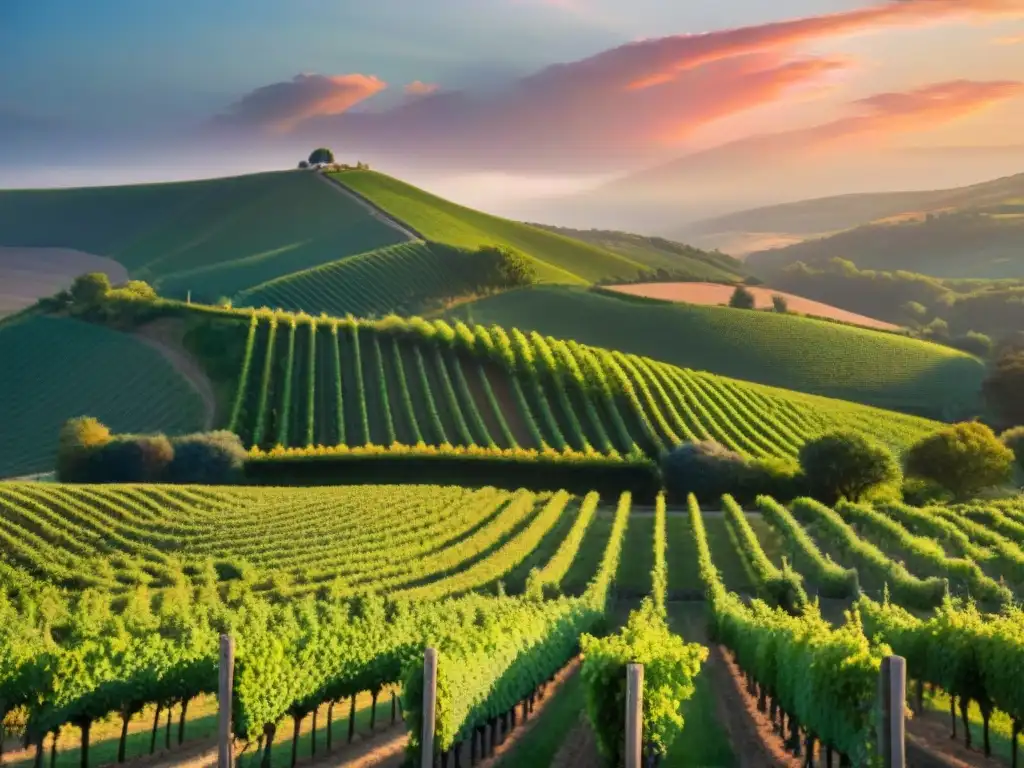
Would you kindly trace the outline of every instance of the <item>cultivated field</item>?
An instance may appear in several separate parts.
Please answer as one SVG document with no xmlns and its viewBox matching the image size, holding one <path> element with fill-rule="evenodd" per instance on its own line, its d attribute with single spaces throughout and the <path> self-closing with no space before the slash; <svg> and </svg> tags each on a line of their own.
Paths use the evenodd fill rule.
<svg viewBox="0 0 1024 768">
<path fill-rule="evenodd" d="M 0 421 L 3 425 L 0 443 L 0 478 L 53 470 L 59 430 L 65 419 L 92 414 L 117 431 L 165 431 L 173 434 L 202 428 L 204 415 L 200 396 L 160 353 L 132 336 L 74 319 L 43 317 L 10 320 L 0 327 L 0 358 L 6 362 L 0 381 Z"/>
<path fill-rule="evenodd" d="M 608 286 L 612 290 L 632 295 L 662 300 L 702 305 L 727 305 L 736 287 L 729 285 L 698 282 L 682 282 L 678 283 L 646 283 L 615 286 Z M 756 299 L 756 309 L 769 309 L 773 308 L 773 296 L 782 296 L 788 301 L 788 311 L 798 314 L 834 320 L 864 327 L 885 330 L 898 330 L 899 326 L 781 291 L 757 287 L 747 287 Z"/>
<path fill-rule="evenodd" d="M 409 225 L 429 241 L 471 249 L 484 245 L 503 245 L 517 249 L 534 260 L 539 278 L 542 282 L 583 284 L 601 280 L 632 279 L 648 269 L 645 265 L 601 248 L 527 225 L 487 214 L 455 204 L 393 178 L 371 171 L 347 171 L 331 177 L 365 197 L 397 219 Z"/>
<path fill-rule="evenodd" d="M 888 642 L 907 655 L 910 676 L 956 696 L 987 696 L 999 711 L 1013 711 L 1012 692 L 987 665 L 1024 652 L 1015 620 L 948 605 L 933 619 L 945 593 L 974 595 L 983 611 L 997 611 L 1020 595 L 1024 577 L 1024 509 L 1019 502 L 927 510 L 896 504 L 827 506 L 801 499 L 787 508 L 765 497 L 744 513 L 727 497 L 679 506 L 636 507 L 627 495 L 602 501 L 595 495 L 400 485 L 305 489 L 139 485 L 77 486 L 0 483 L 1 572 L 20 587 L 22 608 L 6 604 L 0 635 L 17 662 L 0 671 L 0 692 L 18 709 L 35 665 L 59 661 L 27 712 L 47 729 L 65 725 L 61 749 L 67 752 L 69 723 L 99 721 L 113 709 L 103 690 L 130 684 L 133 697 L 122 738 L 148 724 L 153 705 L 168 695 L 192 739 L 205 733 L 206 695 L 216 689 L 216 623 L 228 621 L 236 638 L 235 734 L 260 756 L 271 744 L 264 726 L 290 720 L 306 755 L 316 730 L 323 750 L 330 723 L 327 704 L 346 714 L 395 691 L 407 723 L 387 727 L 388 704 L 377 714 L 381 748 L 417 725 L 417 656 L 427 640 L 441 648 L 441 675 L 460 684 L 446 689 L 438 727 L 441 748 L 467 750 L 484 712 L 519 702 L 571 660 L 576 639 L 606 613 L 614 624 L 633 598 L 648 595 L 673 617 L 672 624 L 706 644 L 705 610 L 744 674 L 816 740 L 860 766 L 873 734 L 873 722 L 858 712 L 873 700 L 881 651 L 869 639 Z M 688 719 L 668 764 L 687 764 L 684 746 L 730 751 L 717 722 L 723 707 L 747 706 L 722 680 L 732 667 L 717 657 L 697 667 L 699 694 L 683 707 Z M 56 624 L 80 632 L 40 656 L 34 619 L 24 620 L 15 636 L 10 622 L 48 585 L 63 587 L 70 614 L 57 607 Z M 969 683 L 909 651 L 914 632 L 957 657 L 952 632 L 976 638 L 966 648 L 985 677 Z M 555 705 L 533 727 L 555 746 L 574 737 Z M 95 608 L 106 600 L 132 606 L 131 612 L 99 618 Z M 747 738 L 772 740 L 734 712 L 732 728 L 748 728 Z M 823 607 L 795 617 L 771 606 L 784 605 L 797 612 L 818 597 Z M 866 624 L 843 625 L 842 608 L 854 606 Z M 87 652 L 97 673 L 85 678 L 74 671 Z M 92 629 L 78 623 L 74 606 L 90 605 Z M 925 730 L 936 717 L 924 709 L 909 727 Z M 549 597 L 542 601 L 515 596 L 543 587 Z M 332 748 L 346 755 L 344 722 Z M 330 649 L 342 647 L 353 654 L 340 666 Z M 118 733 L 99 724 L 96 733 L 116 743 Z M 997 751 L 1004 748 L 998 716 L 993 725 Z M 134 754 L 145 753 L 148 740 L 132 739 Z M 772 651 L 753 653 L 771 636 Z M 530 658 L 526 669 L 511 663 L 514 658 Z M 117 627 L 120 643 L 104 641 Z M 402 603 L 374 602 L 384 594 Z M 180 703 L 195 702 L 190 717 Z"/>
<path fill-rule="evenodd" d="M 76 276 L 90 272 L 102 272 L 108 275 L 113 283 L 123 283 L 127 278 L 127 272 L 123 266 L 110 259 L 68 249 L 50 248 L 8 248 L 0 245 L 0 317 L 22 310 L 41 298 L 53 295 L 70 286 Z"/>
<path fill-rule="evenodd" d="M 935 426 L 930 421 L 842 402 L 752 385 L 643 358 L 511 329 L 394 318 L 373 322 L 257 312 L 250 319 L 230 428 L 241 435 L 245 443 L 269 450 L 275 446 L 424 444 L 627 454 L 641 452 L 655 457 L 682 441 L 712 438 L 750 456 L 794 455 L 807 438 L 833 428 L 847 427 L 873 435 L 899 451 Z"/>
<path fill-rule="evenodd" d="M 803 317 L 656 301 L 609 292 L 545 286 L 509 292 L 462 305 L 449 312 L 449 317 L 512 327 L 649 357 L 664 362 L 746 380 L 945 419 L 976 414 L 984 365 L 980 360 L 950 348 L 892 334 Z"/>
</svg>

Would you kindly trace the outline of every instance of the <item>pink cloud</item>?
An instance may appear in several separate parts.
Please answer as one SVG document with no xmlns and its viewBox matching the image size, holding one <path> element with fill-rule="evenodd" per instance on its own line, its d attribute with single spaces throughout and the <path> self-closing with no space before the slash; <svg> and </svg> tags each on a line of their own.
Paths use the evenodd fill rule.
<svg viewBox="0 0 1024 768">
<path fill-rule="evenodd" d="M 425 83 L 418 80 L 410 83 L 404 87 L 404 91 L 407 95 L 414 96 L 424 96 L 432 94 L 439 90 L 439 85 L 432 83 Z"/>
<path fill-rule="evenodd" d="M 281 134 L 289 132 L 304 121 L 312 117 L 341 114 L 386 88 L 387 84 L 376 77 L 360 74 L 330 76 L 315 74 L 299 74 L 291 80 L 261 87 L 245 95 L 224 113 L 216 118 L 216 123 Z"/>
</svg>

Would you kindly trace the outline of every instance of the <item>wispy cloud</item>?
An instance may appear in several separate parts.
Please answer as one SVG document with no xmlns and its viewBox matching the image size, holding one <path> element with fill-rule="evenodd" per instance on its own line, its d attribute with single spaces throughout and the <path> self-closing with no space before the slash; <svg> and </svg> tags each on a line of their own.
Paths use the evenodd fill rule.
<svg viewBox="0 0 1024 768">
<path fill-rule="evenodd" d="M 247 94 L 214 120 L 214 124 L 281 134 L 289 132 L 304 121 L 317 116 L 340 114 L 386 88 L 386 83 L 372 75 L 352 74 L 331 76 L 316 74 L 299 74 L 291 80 L 261 87 Z"/>
<path fill-rule="evenodd" d="M 405 94 L 411 96 L 424 96 L 432 94 L 439 90 L 439 85 L 434 83 L 426 83 L 418 80 L 407 84 L 404 88 Z"/>
</svg>

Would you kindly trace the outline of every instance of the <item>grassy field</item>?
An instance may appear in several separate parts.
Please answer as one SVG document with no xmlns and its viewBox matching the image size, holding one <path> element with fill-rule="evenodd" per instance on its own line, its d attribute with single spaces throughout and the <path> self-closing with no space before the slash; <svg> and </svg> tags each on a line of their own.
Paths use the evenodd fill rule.
<svg viewBox="0 0 1024 768">
<path fill-rule="evenodd" d="M 197 430 L 203 427 L 203 405 L 199 396 L 160 353 L 127 334 L 75 320 L 46 317 L 14 318 L 0 327 L 0 357 L 4 362 L 4 372 L 0 379 L 0 421 L 4 438 L 0 440 L 0 478 L 47 471 L 54 467 L 58 432 L 65 419 L 85 415 L 95 416 L 112 428 L 122 432 L 159 431 L 178 433 Z"/>
<path fill-rule="evenodd" d="M 918 340 L 802 317 L 664 302 L 567 287 L 538 287 L 515 291 L 465 304 L 452 310 L 449 316 L 478 323 L 503 325 L 654 358 L 670 363 L 755 382 L 939 418 L 964 418 L 980 410 L 980 385 L 985 373 L 982 361 L 950 348 Z"/>
<path fill-rule="evenodd" d="M 644 264 L 592 245 L 520 223 L 487 214 L 455 204 L 393 178 L 371 171 L 346 171 L 332 176 L 341 183 L 362 195 L 397 219 L 413 228 L 429 241 L 472 249 L 482 245 L 504 245 L 517 249 L 535 261 L 539 278 L 544 282 L 565 283 L 582 283 L 635 278 L 647 269 Z"/>
<path fill-rule="evenodd" d="M 287 274 L 403 241 L 401 235 L 312 173 L 286 171 L 190 182 L 94 188 L 0 191 L 0 244 L 7 246 L 65 247 L 112 258 L 125 266 L 132 277 L 154 282 L 163 294 L 212 301 Z"/>
</svg>

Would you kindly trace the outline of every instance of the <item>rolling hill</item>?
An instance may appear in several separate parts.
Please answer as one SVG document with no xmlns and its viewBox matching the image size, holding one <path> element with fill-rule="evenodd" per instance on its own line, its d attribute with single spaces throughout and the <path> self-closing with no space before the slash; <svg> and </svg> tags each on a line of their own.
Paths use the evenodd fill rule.
<svg viewBox="0 0 1024 768">
<path fill-rule="evenodd" d="M 806 236 L 836 232 L 906 213 L 925 213 L 951 209 L 982 208 L 1003 204 L 1024 197 L 1024 173 L 969 186 L 940 190 L 852 194 L 819 198 L 741 211 L 698 221 L 681 230 L 680 236 L 706 236 L 725 233 L 784 233 Z"/>
<path fill-rule="evenodd" d="M 747 256 L 747 263 L 751 269 L 771 272 L 799 261 L 818 267 L 835 258 L 847 259 L 863 269 L 904 270 L 941 278 L 982 278 L 995 279 L 1024 277 L 1024 196 L 1019 202 L 1005 203 L 984 208 L 954 210 L 946 213 L 907 215 L 858 227 L 818 239 L 812 239 L 775 249 L 753 252 Z"/>
<path fill-rule="evenodd" d="M 980 409 L 979 392 L 985 366 L 976 358 L 942 346 L 896 335 L 797 316 L 673 303 L 585 289 L 543 286 L 506 293 L 465 304 L 453 309 L 450 316 L 479 323 L 505 325 L 657 359 L 675 365 L 702 370 L 749 381 L 940 418 L 965 418 Z"/>
<path fill-rule="evenodd" d="M 610 230 L 588 229 L 576 229 L 539 224 L 530 224 L 560 235 L 587 242 L 643 264 L 654 271 L 663 270 L 675 279 L 689 281 L 738 282 L 747 277 L 747 272 L 740 261 L 719 252 L 704 251 L 685 244 L 662 238 Z"/>
<path fill-rule="evenodd" d="M 66 419 L 86 415 L 94 416 L 119 432 L 162 431 L 173 434 L 204 428 L 204 407 L 199 395 L 160 353 L 128 334 L 73 319 L 40 316 L 22 317 L 0 324 L 0 358 L 5 372 L 0 377 L 0 419 L 3 435 L 0 445 L 0 478 L 53 470 L 59 429 Z"/>
<path fill-rule="evenodd" d="M 483 245 L 504 245 L 522 252 L 535 262 L 539 279 L 543 282 L 584 284 L 602 281 L 626 281 L 639 277 L 649 269 L 645 264 L 599 247 L 528 225 L 480 212 L 448 201 L 393 178 L 371 171 L 345 171 L 330 176 L 414 230 L 428 241 L 470 249 Z"/>
<path fill-rule="evenodd" d="M 69 248 L 113 259 L 125 267 L 131 277 L 150 281 L 165 295 L 184 298 L 190 290 L 194 299 L 212 301 L 283 275 L 403 241 L 408 238 L 313 173 L 286 171 L 191 182 L 92 188 L 0 191 L 0 245 L 11 247 Z"/>
</svg>

